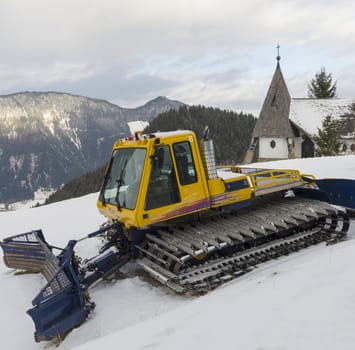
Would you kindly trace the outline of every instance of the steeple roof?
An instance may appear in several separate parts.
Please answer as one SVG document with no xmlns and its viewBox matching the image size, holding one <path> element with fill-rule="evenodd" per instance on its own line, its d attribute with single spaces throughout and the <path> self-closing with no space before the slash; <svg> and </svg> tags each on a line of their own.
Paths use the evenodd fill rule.
<svg viewBox="0 0 355 350">
<path fill-rule="evenodd" d="M 291 100 L 280 66 L 280 58 L 278 55 L 276 69 L 267 93 L 265 100 L 255 127 L 253 137 L 292 137 L 293 133 L 289 119 L 290 104 Z"/>
</svg>

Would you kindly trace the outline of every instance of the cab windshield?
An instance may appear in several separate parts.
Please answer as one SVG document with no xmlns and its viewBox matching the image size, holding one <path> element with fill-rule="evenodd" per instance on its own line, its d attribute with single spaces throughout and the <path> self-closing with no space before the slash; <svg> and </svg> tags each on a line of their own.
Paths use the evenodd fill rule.
<svg viewBox="0 0 355 350">
<path fill-rule="evenodd" d="M 106 175 L 104 185 L 100 197 L 101 201 L 105 204 L 107 203 L 116 205 L 118 209 L 122 208 L 133 209 L 135 208 L 142 175 L 143 168 L 146 154 L 146 150 L 143 148 L 121 148 L 114 151 L 113 153 L 108 171 Z"/>
</svg>

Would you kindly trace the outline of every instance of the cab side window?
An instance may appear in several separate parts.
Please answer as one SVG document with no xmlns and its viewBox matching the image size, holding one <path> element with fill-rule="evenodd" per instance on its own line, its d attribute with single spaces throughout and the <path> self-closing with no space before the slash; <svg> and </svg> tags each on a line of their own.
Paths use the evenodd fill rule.
<svg viewBox="0 0 355 350">
<path fill-rule="evenodd" d="M 176 160 L 178 174 L 181 185 L 186 185 L 194 183 L 197 181 L 196 171 L 193 159 L 190 145 L 188 141 L 176 143 L 173 146 L 175 160 Z"/>
<path fill-rule="evenodd" d="M 152 166 L 144 210 L 149 210 L 169 205 L 180 201 L 180 195 L 170 150 L 168 146 L 157 146 L 152 162 Z"/>
</svg>

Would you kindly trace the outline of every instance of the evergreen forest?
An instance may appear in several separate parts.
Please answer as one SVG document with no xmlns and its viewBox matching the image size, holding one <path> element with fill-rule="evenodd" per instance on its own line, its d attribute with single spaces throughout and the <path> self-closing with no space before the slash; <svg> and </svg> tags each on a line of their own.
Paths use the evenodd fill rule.
<svg viewBox="0 0 355 350">
<path fill-rule="evenodd" d="M 239 113 L 210 107 L 198 106 L 184 106 L 176 110 L 172 110 L 159 114 L 144 131 L 144 133 L 153 133 L 157 131 L 172 131 L 181 129 L 192 130 L 196 133 L 198 139 L 202 139 L 203 131 L 206 125 L 210 128 L 210 136 L 214 141 L 216 161 L 218 165 L 227 164 L 234 164 L 242 162 L 246 151 L 249 145 L 256 121 L 256 118 L 251 114 Z"/>
<path fill-rule="evenodd" d="M 200 106 L 183 106 L 176 110 L 172 110 L 159 114 L 143 132 L 147 134 L 159 131 L 172 131 L 181 129 L 192 130 L 196 133 L 198 138 L 202 138 L 203 131 L 206 125 L 210 128 L 210 136 L 214 141 L 216 160 L 218 165 L 236 164 L 242 162 L 246 151 L 249 145 L 256 121 L 256 119 L 252 114 L 238 113 L 232 111 L 209 107 Z M 99 191 L 104 175 L 105 165 L 92 172 L 86 174 L 69 182 L 49 197 L 46 204 L 80 196 Z"/>
</svg>

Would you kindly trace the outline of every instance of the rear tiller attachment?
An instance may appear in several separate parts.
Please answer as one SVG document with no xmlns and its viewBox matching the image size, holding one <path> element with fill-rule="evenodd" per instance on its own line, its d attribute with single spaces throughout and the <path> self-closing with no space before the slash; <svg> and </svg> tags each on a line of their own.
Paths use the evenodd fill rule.
<svg viewBox="0 0 355 350">
<path fill-rule="evenodd" d="M 91 311 L 95 308 L 95 304 L 89 299 L 88 289 L 92 284 L 111 275 L 119 269 L 128 259 L 126 249 L 122 251 L 120 241 L 124 240 L 120 224 L 115 223 L 104 227 L 79 240 L 71 240 L 64 249 L 53 247 L 47 243 L 41 230 L 34 231 L 13 236 L 5 239 L 0 244 L 3 250 L 5 264 L 10 268 L 24 270 L 30 272 L 41 272 L 48 282 L 32 302 L 33 308 L 27 311 L 33 320 L 36 328 L 35 337 L 36 342 L 61 338 L 72 329 L 80 325 L 89 315 Z M 74 246 L 81 240 L 107 233 L 109 231 L 114 234 L 107 235 L 111 239 L 101 250 L 99 255 L 81 263 L 81 259 L 74 254 Z M 57 256 L 52 253 L 53 249 L 61 249 L 61 253 Z"/>
</svg>

